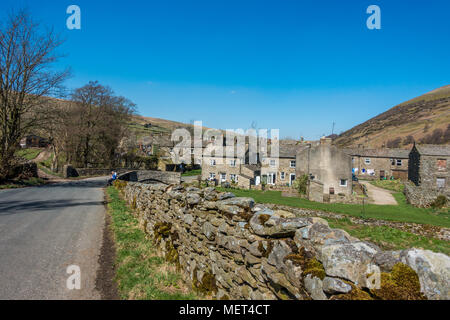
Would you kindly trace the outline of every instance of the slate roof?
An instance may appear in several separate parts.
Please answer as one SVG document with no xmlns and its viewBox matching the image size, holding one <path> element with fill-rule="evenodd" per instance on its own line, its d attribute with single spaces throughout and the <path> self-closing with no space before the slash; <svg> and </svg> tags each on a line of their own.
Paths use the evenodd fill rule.
<svg viewBox="0 0 450 320">
<path fill-rule="evenodd" d="M 405 149 L 393 148 L 383 148 L 373 149 L 351 148 L 344 148 L 344 152 L 352 156 L 370 157 L 391 158 L 402 158 L 406 159 L 410 157 L 409 156 L 410 150 Z"/>
<path fill-rule="evenodd" d="M 450 145 L 433 145 L 427 144 L 425 145 L 417 145 L 415 146 L 419 153 L 423 155 L 436 156 L 450 156 Z"/>
</svg>

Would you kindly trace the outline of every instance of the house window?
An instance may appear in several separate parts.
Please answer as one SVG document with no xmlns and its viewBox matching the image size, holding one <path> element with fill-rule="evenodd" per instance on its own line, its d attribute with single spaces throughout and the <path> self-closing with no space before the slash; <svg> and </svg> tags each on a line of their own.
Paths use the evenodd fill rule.
<svg viewBox="0 0 450 320">
<path fill-rule="evenodd" d="M 289 184 L 292 185 L 296 178 L 296 175 L 294 174 L 290 174 Z"/>
<path fill-rule="evenodd" d="M 397 159 L 396 161 L 396 165 L 399 166 L 403 165 L 402 164 L 402 160 L 401 159 Z"/>
<path fill-rule="evenodd" d="M 283 180 L 285 179 L 285 172 L 280 172 L 280 179 Z"/>
<path fill-rule="evenodd" d="M 342 187 L 347 187 L 347 179 L 340 179 L 340 184 L 338 184 Z"/>
<path fill-rule="evenodd" d="M 276 165 L 276 160 L 270 160 L 270 167 L 275 167 Z"/>
<path fill-rule="evenodd" d="M 395 163 L 395 159 L 390 159 L 391 165 L 393 165 L 394 167 Z"/>
<path fill-rule="evenodd" d="M 210 173 L 209 176 L 210 180 L 214 180 L 215 178 L 215 173 Z"/>
<path fill-rule="evenodd" d="M 230 160 L 230 167 L 236 167 L 236 160 Z"/>
<path fill-rule="evenodd" d="M 275 184 L 276 176 L 276 174 L 274 173 L 269 173 L 267 176 L 267 184 Z"/>
<path fill-rule="evenodd" d="M 215 159 L 211 159 L 210 161 L 210 165 L 213 166 L 217 165 L 216 164 L 216 160 Z"/>
<path fill-rule="evenodd" d="M 295 168 L 296 166 L 296 161 L 295 160 L 291 160 L 290 162 L 290 166 L 291 168 Z"/>
<path fill-rule="evenodd" d="M 437 178 L 436 181 L 437 187 L 440 188 L 445 188 L 446 180 L 445 178 Z"/>
<path fill-rule="evenodd" d="M 445 159 L 438 159 L 437 162 L 437 167 L 439 171 L 445 171 L 447 166 L 447 160 Z"/>
<path fill-rule="evenodd" d="M 334 195 L 335 193 L 334 187 L 329 187 L 329 193 L 330 195 Z"/>
<path fill-rule="evenodd" d="M 230 180 L 233 182 L 237 182 L 238 180 L 238 178 L 236 174 L 230 174 Z"/>
<path fill-rule="evenodd" d="M 226 173 L 220 173 L 220 178 L 222 182 L 225 181 L 226 181 Z"/>
<path fill-rule="evenodd" d="M 365 158 L 365 164 L 371 164 L 371 159 L 369 158 Z"/>
<path fill-rule="evenodd" d="M 195 152 L 194 153 L 194 148 L 191 148 L 191 154 L 192 156 Z"/>
</svg>

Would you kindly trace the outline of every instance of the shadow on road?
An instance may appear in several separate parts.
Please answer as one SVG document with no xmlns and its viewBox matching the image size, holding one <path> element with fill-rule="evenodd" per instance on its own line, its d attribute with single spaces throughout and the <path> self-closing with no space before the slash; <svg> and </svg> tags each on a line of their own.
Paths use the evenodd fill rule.
<svg viewBox="0 0 450 320">
<path fill-rule="evenodd" d="M 60 199 L 62 200 L 48 201 L 50 200 L 44 201 L 0 201 L 0 216 L 3 216 L 26 212 L 31 214 L 33 211 L 52 210 L 59 208 L 67 208 L 81 206 L 100 206 L 104 204 L 102 201 L 86 201 L 71 199 Z"/>
</svg>

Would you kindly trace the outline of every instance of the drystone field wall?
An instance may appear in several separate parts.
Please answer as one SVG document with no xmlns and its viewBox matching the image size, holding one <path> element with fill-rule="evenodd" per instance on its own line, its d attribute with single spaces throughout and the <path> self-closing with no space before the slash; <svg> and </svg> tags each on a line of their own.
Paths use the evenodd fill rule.
<svg viewBox="0 0 450 320">
<path fill-rule="evenodd" d="M 152 238 L 164 257 L 177 265 L 185 281 L 200 292 L 218 299 L 427 299 L 450 299 L 450 258 L 443 254 L 420 249 L 411 249 L 399 251 L 383 251 L 375 245 L 352 237 L 343 230 L 331 229 L 324 219 L 316 217 L 299 217 L 287 210 L 273 210 L 255 203 L 252 198 L 235 197 L 232 193 L 221 193 L 210 187 L 202 189 L 178 185 L 148 184 L 120 181 L 116 185 L 121 191 L 148 236 Z"/>
<path fill-rule="evenodd" d="M 450 191 L 439 190 L 431 189 L 425 186 L 416 186 L 411 183 L 405 183 L 404 193 L 408 203 L 418 207 L 429 207 L 436 199 L 439 195 L 443 195 L 447 197 L 448 201 L 450 201 Z"/>
</svg>

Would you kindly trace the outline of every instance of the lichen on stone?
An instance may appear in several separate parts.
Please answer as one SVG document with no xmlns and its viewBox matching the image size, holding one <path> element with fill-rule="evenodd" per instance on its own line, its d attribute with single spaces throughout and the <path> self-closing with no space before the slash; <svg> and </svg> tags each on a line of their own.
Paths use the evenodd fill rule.
<svg viewBox="0 0 450 320">
<path fill-rule="evenodd" d="M 158 244 L 162 241 L 161 240 L 166 238 L 169 237 L 171 228 L 173 226 L 169 223 L 163 222 L 156 222 L 153 228 L 154 239 L 156 244 Z"/>
<path fill-rule="evenodd" d="M 259 214 L 258 217 L 259 222 L 263 225 L 265 224 L 265 222 L 269 220 L 271 216 L 267 214 Z"/>
<path fill-rule="evenodd" d="M 352 289 L 349 293 L 343 294 L 335 295 L 331 297 L 331 300 L 373 300 L 373 297 L 367 292 L 356 286 L 351 282 L 347 281 L 343 281 L 348 284 L 352 287 Z"/>
<path fill-rule="evenodd" d="M 420 282 L 417 273 L 411 268 L 405 264 L 401 263 L 396 263 L 390 273 L 381 272 L 381 281 L 380 288 L 370 290 L 375 299 L 389 300 L 425 300 L 426 298 L 420 291 Z"/>
<path fill-rule="evenodd" d="M 198 269 L 197 266 L 193 271 L 193 278 L 192 283 L 193 289 L 200 293 L 204 295 L 207 295 L 216 293 L 218 289 L 216 284 L 216 280 L 213 274 L 209 271 L 205 272 L 203 275 L 201 280 L 200 281 L 197 277 L 197 273 Z"/>
<path fill-rule="evenodd" d="M 259 241 L 258 245 L 258 249 L 260 252 L 262 256 L 262 257 L 267 258 L 270 254 L 272 250 L 274 245 L 272 240 L 267 240 L 267 248 L 264 248 L 263 241 Z"/>
</svg>

